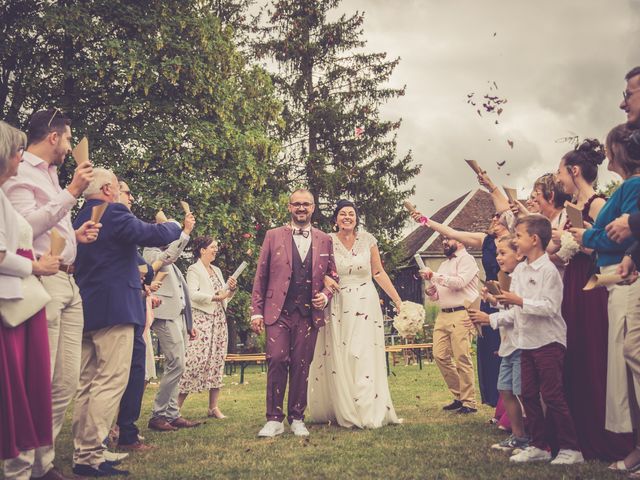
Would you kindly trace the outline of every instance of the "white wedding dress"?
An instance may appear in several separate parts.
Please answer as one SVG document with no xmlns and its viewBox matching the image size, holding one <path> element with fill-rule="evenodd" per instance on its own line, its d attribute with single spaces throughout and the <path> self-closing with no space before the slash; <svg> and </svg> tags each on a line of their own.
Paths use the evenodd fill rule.
<svg viewBox="0 0 640 480">
<path fill-rule="evenodd" d="M 340 281 L 340 293 L 333 297 L 326 311 L 326 326 L 320 329 L 309 374 L 308 401 L 311 420 L 315 422 L 335 422 L 344 427 L 377 428 L 390 423 L 400 423 L 392 403 L 387 380 L 383 319 L 379 296 L 373 282 L 371 268 L 371 246 L 378 244 L 371 234 L 362 231 L 357 234 L 353 249 L 347 250 L 336 235 L 332 234 L 336 265 Z"/>
</svg>

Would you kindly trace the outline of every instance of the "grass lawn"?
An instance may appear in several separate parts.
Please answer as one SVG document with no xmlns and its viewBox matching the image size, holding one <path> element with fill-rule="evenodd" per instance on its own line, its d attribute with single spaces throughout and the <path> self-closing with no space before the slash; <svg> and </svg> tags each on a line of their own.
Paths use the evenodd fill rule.
<svg viewBox="0 0 640 480">
<path fill-rule="evenodd" d="M 370 431 L 349 430 L 333 425 L 310 425 L 310 439 L 302 440 L 293 436 L 288 429 L 284 435 L 272 440 L 257 439 L 256 434 L 264 422 L 264 395 L 266 376 L 257 368 L 247 369 L 245 385 L 238 385 L 239 375 L 226 377 L 220 404 L 222 410 L 229 418 L 222 420 L 207 419 L 207 423 L 195 429 L 164 433 L 150 432 L 146 427 L 157 385 L 150 385 L 146 392 L 140 425 L 147 442 L 156 446 L 155 450 L 142 454 L 134 454 L 121 465 L 130 470 L 133 478 L 148 479 L 203 479 L 207 478 L 286 479 L 315 478 L 340 479 L 348 478 L 421 479 L 619 479 L 624 477 L 608 472 L 605 463 L 589 462 L 579 466 L 557 467 L 546 464 L 519 466 L 510 465 L 507 454 L 489 450 L 490 445 L 506 436 L 486 423 L 493 410 L 483 406 L 477 414 L 464 417 L 441 411 L 441 406 L 451 400 L 435 364 L 426 364 L 422 371 L 416 366 L 396 366 L 389 382 L 398 415 L 404 419 L 404 424 Z M 72 458 L 72 443 L 69 420 L 58 440 L 58 464 L 69 474 Z M 206 420 L 207 394 L 199 394 L 187 399 L 183 411 L 185 418 Z"/>
</svg>

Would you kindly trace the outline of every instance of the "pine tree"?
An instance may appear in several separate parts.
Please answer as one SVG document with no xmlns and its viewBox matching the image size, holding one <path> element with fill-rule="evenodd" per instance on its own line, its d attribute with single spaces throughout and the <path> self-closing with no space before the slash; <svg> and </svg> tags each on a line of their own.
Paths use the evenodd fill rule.
<svg viewBox="0 0 640 480">
<path fill-rule="evenodd" d="M 386 53 L 364 53 L 363 27 L 364 15 L 360 12 L 331 21 L 327 18 L 339 6 L 340 0 L 277 0 L 268 11 L 269 22 L 264 31 L 264 39 L 256 47 L 258 57 L 275 60 L 274 82 L 285 102 L 284 117 L 286 123 L 280 132 L 284 147 L 280 159 L 278 174 L 293 186 L 307 186 L 314 194 L 317 207 L 314 219 L 318 226 L 327 230 L 331 228 L 330 218 L 333 207 L 339 198 L 347 197 L 356 202 L 369 231 L 383 238 L 393 238 L 400 230 L 406 217 L 402 209 L 402 201 L 414 192 L 414 188 L 405 186 L 419 171 L 419 167 L 412 165 L 411 152 L 399 159 L 396 154 L 396 137 L 400 122 L 380 119 L 380 108 L 383 103 L 403 95 L 406 89 L 386 86 L 400 59 L 388 60 Z"/>
</svg>

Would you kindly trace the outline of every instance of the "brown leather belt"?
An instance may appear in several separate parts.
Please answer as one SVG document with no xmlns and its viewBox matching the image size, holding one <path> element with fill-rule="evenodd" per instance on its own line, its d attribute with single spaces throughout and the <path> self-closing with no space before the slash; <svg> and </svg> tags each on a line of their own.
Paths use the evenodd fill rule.
<svg viewBox="0 0 640 480">
<path fill-rule="evenodd" d="M 442 308 L 441 311 L 445 313 L 453 313 L 453 312 L 465 310 L 465 307 L 463 306 L 459 306 L 455 307 L 447 308 Z"/>
<path fill-rule="evenodd" d="M 60 264 L 59 267 L 59 271 L 61 271 L 71 275 L 75 272 L 75 268 L 74 265 L 70 265 Z"/>
</svg>

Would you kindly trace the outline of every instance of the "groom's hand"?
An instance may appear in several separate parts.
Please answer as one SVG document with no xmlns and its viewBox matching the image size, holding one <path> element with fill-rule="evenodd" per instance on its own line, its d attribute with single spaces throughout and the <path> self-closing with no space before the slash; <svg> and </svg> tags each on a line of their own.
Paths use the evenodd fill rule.
<svg viewBox="0 0 640 480">
<path fill-rule="evenodd" d="M 321 292 L 315 295 L 312 300 L 312 304 L 314 308 L 319 310 L 323 310 L 328 302 L 328 300 L 325 294 Z"/>
<path fill-rule="evenodd" d="M 251 329 L 257 334 L 261 334 L 264 330 L 264 318 L 262 317 L 257 317 L 251 320 Z"/>
</svg>

